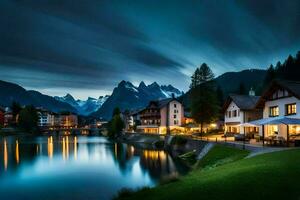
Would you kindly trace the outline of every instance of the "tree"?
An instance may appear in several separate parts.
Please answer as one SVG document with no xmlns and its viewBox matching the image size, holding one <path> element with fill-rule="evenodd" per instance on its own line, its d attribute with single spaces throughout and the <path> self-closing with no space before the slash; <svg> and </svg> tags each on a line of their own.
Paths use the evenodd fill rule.
<svg viewBox="0 0 300 200">
<path fill-rule="evenodd" d="M 108 128 L 108 134 L 110 138 L 114 138 L 120 135 L 121 134 L 124 127 L 124 123 L 121 117 L 121 112 L 119 108 L 115 108 L 113 111 L 113 115 L 111 120 L 109 121 Z"/>
<path fill-rule="evenodd" d="M 242 82 L 240 82 L 238 90 L 238 94 L 242 95 L 246 95 L 247 93 L 247 91 L 244 83 Z"/>
<path fill-rule="evenodd" d="M 200 74 L 199 69 L 200 68 L 197 68 L 191 77 L 191 81 L 190 88 L 195 88 L 199 83 L 198 84 L 199 77 L 199 72 Z"/>
<path fill-rule="evenodd" d="M 32 133 L 37 131 L 38 119 L 38 114 L 34 106 L 30 105 L 25 107 L 20 111 L 19 118 L 19 125 L 18 123 L 19 128 L 25 131 L 31 132 Z"/>
<path fill-rule="evenodd" d="M 13 101 L 11 106 L 13 117 L 13 121 L 15 124 L 15 126 L 18 122 L 19 114 L 22 109 L 21 105 L 17 102 Z"/>
<path fill-rule="evenodd" d="M 271 64 L 267 71 L 264 81 L 263 86 L 264 84 L 264 88 L 265 87 L 271 83 L 272 81 L 276 79 L 276 72 L 274 66 Z M 280 63 L 281 62 L 277 63 L 276 67 L 277 69 L 277 65 L 279 69 L 281 65 Z"/>
<path fill-rule="evenodd" d="M 217 98 L 220 106 L 222 106 L 224 102 L 224 94 L 222 89 L 218 84 L 216 91 Z"/>
<path fill-rule="evenodd" d="M 200 130 L 201 136 L 203 133 L 203 127 L 205 123 L 210 123 L 217 118 L 219 109 L 218 100 L 215 88 L 214 75 L 210 68 L 209 68 L 204 62 L 199 69 L 199 75 L 196 80 L 191 80 L 197 83 L 199 83 L 200 84 L 196 86 L 191 88 L 190 98 L 191 100 L 191 114 L 193 118 L 196 122 L 200 124 Z"/>
</svg>

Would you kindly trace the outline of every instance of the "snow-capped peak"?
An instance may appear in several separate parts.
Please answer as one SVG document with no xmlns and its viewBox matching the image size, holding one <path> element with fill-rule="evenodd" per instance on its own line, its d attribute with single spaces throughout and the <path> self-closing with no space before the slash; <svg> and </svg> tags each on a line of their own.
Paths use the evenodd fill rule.
<svg viewBox="0 0 300 200">
<path fill-rule="evenodd" d="M 78 113 L 84 115 L 88 115 L 93 112 L 97 111 L 107 99 L 109 97 L 108 95 L 104 96 L 101 96 L 97 99 L 92 97 L 88 97 L 87 100 L 79 100 L 81 99 L 76 100 L 69 94 L 68 94 L 63 97 L 54 97 L 58 100 L 69 104 L 75 108 L 77 109 Z"/>
</svg>

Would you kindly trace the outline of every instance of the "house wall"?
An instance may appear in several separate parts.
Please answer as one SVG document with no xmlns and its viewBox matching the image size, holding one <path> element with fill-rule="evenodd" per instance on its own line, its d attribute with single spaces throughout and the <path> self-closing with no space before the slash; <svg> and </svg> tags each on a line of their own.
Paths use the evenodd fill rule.
<svg viewBox="0 0 300 200">
<path fill-rule="evenodd" d="M 163 126 L 166 126 L 167 122 L 167 107 L 164 107 L 160 109 L 161 124 L 159 125 Z"/>
<path fill-rule="evenodd" d="M 244 116 L 244 112 L 240 110 L 238 106 L 232 101 L 228 107 L 225 113 L 224 120 L 225 123 L 230 122 L 234 122 L 243 123 Z M 237 115 L 237 117 L 228 117 L 227 114 L 229 110 L 232 113 L 232 111 L 236 110 L 238 111 L 236 112 L 240 114 Z M 230 115 L 232 116 L 232 114 Z"/>
<path fill-rule="evenodd" d="M 296 114 L 294 115 L 289 115 L 286 117 L 293 118 L 300 118 L 300 100 L 295 97 L 291 96 L 293 97 L 287 97 L 274 100 L 266 101 L 265 104 L 263 112 L 263 118 L 270 118 L 269 115 L 269 111 L 270 107 L 277 106 L 279 107 L 279 117 L 283 117 L 286 116 L 285 113 L 285 105 L 287 104 L 296 103 Z M 267 137 L 273 135 L 274 133 L 273 128 L 274 130 L 274 126 L 276 126 L 278 131 L 278 136 L 280 136 L 286 138 L 287 138 L 287 126 L 282 124 L 278 125 L 265 125 L 264 128 L 265 137 Z M 262 131 L 260 131 L 260 135 L 262 135 Z"/>
<path fill-rule="evenodd" d="M 275 106 L 279 106 L 279 116 L 285 116 L 285 105 L 287 104 L 296 103 L 297 114 L 295 115 L 290 115 L 287 117 L 296 118 L 300 118 L 300 100 L 295 97 L 285 97 L 287 98 L 275 99 L 277 100 L 267 101 L 265 104 L 263 114 L 263 118 L 269 118 L 269 107 Z"/>
<path fill-rule="evenodd" d="M 262 111 L 256 110 L 250 110 L 248 111 L 244 110 L 240 110 L 240 108 L 232 101 L 228 107 L 225 113 L 224 119 L 225 125 L 225 132 L 233 132 L 229 130 L 231 129 L 232 130 L 233 129 L 237 130 L 237 133 L 242 134 L 244 134 L 245 130 L 247 134 L 247 132 L 252 132 L 253 128 L 254 127 L 242 127 L 238 125 L 244 123 L 262 118 L 263 114 L 262 115 Z M 237 115 L 236 117 L 232 117 L 233 115 L 233 111 L 237 110 Z M 232 112 L 231 113 L 231 117 L 228 116 L 228 111 Z M 230 123 L 236 123 L 236 125 L 230 125 Z"/>
<path fill-rule="evenodd" d="M 182 104 L 177 101 L 171 101 L 169 104 L 169 126 L 180 126 L 182 125 L 183 117 L 183 108 Z M 175 123 L 175 119 L 176 121 L 178 123 Z M 175 106 L 176 104 L 176 108 Z"/>
</svg>

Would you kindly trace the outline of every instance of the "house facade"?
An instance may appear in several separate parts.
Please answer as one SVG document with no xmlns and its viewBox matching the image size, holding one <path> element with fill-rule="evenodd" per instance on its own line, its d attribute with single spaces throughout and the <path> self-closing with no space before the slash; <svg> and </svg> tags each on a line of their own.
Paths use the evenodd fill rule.
<svg viewBox="0 0 300 200">
<path fill-rule="evenodd" d="M 60 114 L 59 119 L 59 124 L 61 128 L 77 128 L 78 124 L 78 119 L 77 115 L 70 113 L 68 114 Z"/>
<path fill-rule="evenodd" d="M 261 121 L 261 128 L 260 135 L 264 137 L 264 138 L 275 137 L 283 138 L 283 140 L 288 141 L 300 140 L 300 82 L 284 81 L 277 81 L 272 83 L 268 89 L 264 93 L 258 102 L 256 107 L 263 109 L 263 118 Z"/>
<path fill-rule="evenodd" d="M 38 126 L 42 128 L 76 128 L 78 125 L 78 116 L 72 113 L 65 113 L 59 114 L 40 108 L 37 109 L 38 117 Z"/>
<path fill-rule="evenodd" d="M 58 125 L 56 124 L 55 123 L 55 115 L 56 117 L 55 113 L 50 112 L 46 110 L 41 109 L 37 109 L 38 117 L 38 126 L 43 127 L 49 127 Z"/>
<path fill-rule="evenodd" d="M 248 125 L 247 123 L 254 120 L 262 118 L 263 113 L 262 109 L 258 109 L 255 107 L 259 99 L 259 96 L 255 96 L 252 90 L 251 92 L 250 90 L 249 95 L 241 95 L 233 94 L 228 97 L 223 107 L 224 115 L 224 122 L 225 134 L 258 134 L 260 129 L 256 126 Z"/>
<path fill-rule="evenodd" d="M 182 126 L 184 119 L 184 108 L 182 104 L 177 99 L 173 98 L 170 98 L 162 100 L 156 101 L 151 101 L 146 108 L 139 112 L 140 123 L 137 127 L 137 131 L 139 132 L 153 134 L 158 134 L 177 133 L 182 132 L 183 128 Z"/>
</svg>

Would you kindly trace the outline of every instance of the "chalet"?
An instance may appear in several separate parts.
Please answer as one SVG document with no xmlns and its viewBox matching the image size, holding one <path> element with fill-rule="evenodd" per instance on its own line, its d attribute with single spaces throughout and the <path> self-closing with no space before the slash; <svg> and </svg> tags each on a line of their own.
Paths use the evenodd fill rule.
<svg viewBox="0 0 300 200">
<path fill-rule="evenodd" d="M 256 105 L 260 97 L 255 95 L 254 91 L 252 89 L 249 91 L 249 95 L 241 95 L 233 94 L 228 97 L 224 104 L 223 108 L 224 116 L 225 134 L 247 134 L 253 137 L 255 134 L 258 135 L 259 131 L 258 127 L 247 123 L 249 122 L 258 119 L 262 118 L 262 109 L 256 109 Z"/>
<path fill-rule="evenodd" d="M 175 98 L 170 98 L 156 101 L 151 101 L 147 107 L 139 112 L 140 123 L 142 123 L 136 127 L 138 132 L 155 134 L 164 134 L 171 133 L 182 132 L 182 126 L 184 118 L 184 109 L 182 104 Z"/>
<path fill-rule="evenodd" d="M 298 147 L 300 139 L 300 82 L 286 81 L 274 81 L 269 87 L 263 94 L 257 103 L 256 107 L 259 109 L 263 109 L 263 118 L 259 120 L 254 121 L 250 122 L 261 127 L 260 131 L 260 135 L 262 136 L 264 141 L 263 144 L 267 141 L 268 142 L 274 142 L 284 143 L 287 145 L 294 142 Z"/>
</svg>

